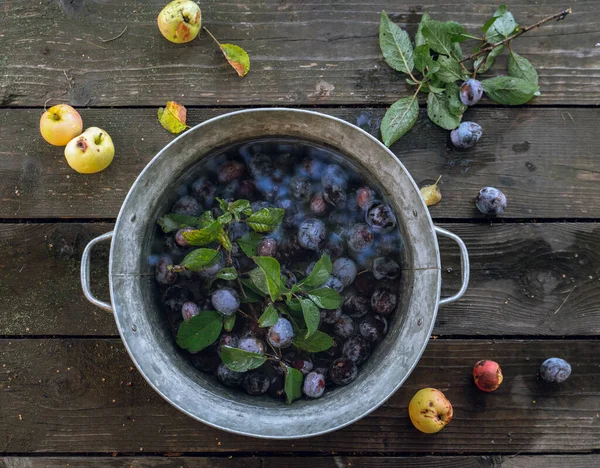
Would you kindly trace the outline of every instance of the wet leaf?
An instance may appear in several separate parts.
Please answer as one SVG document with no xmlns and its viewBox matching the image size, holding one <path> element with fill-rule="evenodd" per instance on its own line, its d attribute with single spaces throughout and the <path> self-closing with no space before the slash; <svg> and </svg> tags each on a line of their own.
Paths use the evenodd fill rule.
<svg viewBox="0 0 600 468">
<path fill-rule="evenodd" d="M 280 294 L 282 288 L 281 279 L 281 271 L 279 262 L 275 258 L 264 256 L 254 256 L 253 259 L 264 276 L 268 292 L 272 301 L 276 301 Z"/>
<path fill-rule="evenodd" d="M 518 78 L 506 76 L 498 76 L 493 78 L 481 81 L 485 94 L 491 99 L 499 104 L 510 105 L 519 105 L 528 102 L 535 94 L 539 88 L 537 84 Z"/>
<path fill-rule="evenodd" d="M 538 73 L 529 60 L 521 56 L 512 50 L 509 55 L 508 68 L 508 74 L 510 76 L 522 79 L 528 82 L 538 84 Z"/>
<path fill-rule="evenodd" d="M 437 60 L 437 63 L 440 69 L 435 73 L 435 77 L 444 83 L 451 83 L 462 79 L 460 68 L 458 61 L 451 57 L 440 55 Z"/>
<path fill-rule="evenodd" d="M 412 45 L 408 33 L 391 21 L 385 11 L 382 11 L 380 22 L 379 35 L 379 44 L 385 60 L 388 65 L 395 70 L 404 73 L 409 74 L 414 68 Z"/>
<path fill-rule="evenodd" d="M 292 344 L 298 348 L 308 352 L 315 353 L 324 351 L 328 349 L 333 345 L 333 341 L 332 337 L 325 333 L 317 330 L 314 334 L 307 338 L 303 338 L 299 333 L 294 338 Z"/>
<path fill-rule="evenodd" d="M 301 372 L 296 369 L 286 365 L 284 365 L 285 373 L 285 378 L 284 389 L 286 397 L 286 403 L 290 405 L 293 401 L 302 397 L 302 390 L 303 376 Z"/>
<path fill-rule="evenodd" d="M 422 33 L 422 29 L 425 22 L 429 21 L 429 15 L 428 13 L 424 13 L 421 18 L 421 20 L 419 24 L 418 29 L 415 35 L 415 46 L 418 47 L 423 45 L 427 43 Z"/>
<path fill-rule="evenodd" d="M 416 94 L 410 97 L 403 98 L 395 102 L 386 112 L 381 124 L 381 131 L 384 144 L 389 147 L 413 127 L 418 117 L 419 108 Z"/>
<path fill-rule="evenodd" d="M 427 113 L 430 120 L 439 126 L 447 130 L 451 130 L 455 128 L 460 124 L 461 116 L 457 116 L 450 111 L 449 100 L 447 94 L 437 94 L 431 93 L 428 95 L 427 106 Z"/>
<path fill-rule="evenodd" d="M 467 107 L 460 99 L 460 86 L 456 83 L 448 83 L 446 86 L 445 93 L 448 99 L 448 108 L 451 113 L 459 117 L 466 111 Z"/>
<path fill-rule="evenodd" d="M 256 255 L 256 249 L 258 245 L 264 238 L 264 237 L 256 233 L 251 231 L 246 234 L 237 240 L 238 245 L 242 250 L 248 257 L 252 257 Z"/>
<path fill-rule="evenodd" d="M 436 204 L 440 202 L 442 198 L 441 192 L 438 186 L 441 176 L 440 176 L 436 182 L 432 185 L 425 186 L 420 189 L 421 194 L 427 206 L 431 206 Z"/>
<path fill-rule="evenodd" d="M 307 338 L 313 334 L 317 330 L 320 320 L 320 311 L 316 304 L 312 300 L 304 298 L 300 298 L 299 301 L 302 308 L 303 317 L 306 324 L 307 330 L 305 338 Z"/>
<path fill-rule="evenodd" d="M 341 305 L 342 299 L 339 293 L 333 289 L 325 287 L 325 288 L 318 289 L 308 292 L 308 296 L 318 307 L 331 310 L 336 309 Z"/>
<path fill-rule="evenodd" d="M 310 274 L 301 282 L 301 286 L 308 288 L 316 287 L 320 286 L 328 280 L 331 274 L 332 268 L 332 264 L 330 256 L 327 254 L 323 254 L 319 260 L 315 264 Z"/>
<path fill-rule="evenodd" d="M 185 232 L 182 234 L 189 244 L 193 246 L 203 246 L 215 241 L 218 240 L 220 234 L 223 229 L 221 223 L 215 221 L 203 229 Z"/>
<path fill-rule="evenodd" d="M 173 101 L 169 101 L 164 108 L 158 108 L 158 119 L 162 126 L 168 131 L 174 134 L 178 134 L 182 132 L 187 128 L 186 123 L 186 116 L 187 112 L 185 107 Z"/>
<path fill-rule="evenodd" d="M 263 328 L 271 326 L 278 322 L 279 316 L 277 310 L 271 303 L 265 310 L 258 320 L 258 325 Z"/>
<path fill-rule="evenodd" d="M 267 357 L 261 354 L 249 352 L 241 349 L 228 346 L 221 346 L 221 359 L 226 366 L 230 369 L 237 372 L 243 372 L 260 367 L 267 359 Z"/>
<path fill-rule="evenodd" d="M 511 12 L 505 11 L 500 15 L 495 17 L 496 18 L 485 32 L 485 38 L 491 45 L 501 41 L 515 32 L 518 26 Z"/>
<path fill-rule="evenodd" d="M 430 54 L 429 46 L 425 44 L 419 46 L 414 49 L 414 58 L 415 68 L 421 72 L 428 76 L 438 71 L 439 67 L 438 63 L 434 61 Z M 411 84 L 415 85 L 414 80 Z M 427 70 L 427 73 L 424 71 Z"/>
<path fill-rule="evenodd" d="M 200 271 L 205 268 L 214 265 L 218 259 L 219 254 L 217 250 L 200 248 L 192 251 L 184 257 L 180 265 L 191 271 Z"/>
<path fill-rule="evenodd" d="M 254 231 L 262 233 L 271 232 L 274 228 L 280 224 L 283 219 L 285 212 L 283 208 L 264 208 L 251 214 L 246 220 L 247 223 Z"/>
<path fill-rule="evenodd" d="M 238 275 L 237 270 L 233 267 L 228 267 L 221 269 L 216 275 L 217 278 L 230 281 L 233 280 L 237 279 Z"/>
<path fill-rule="evenodd" d="M 191 352 L 197 352 L 205 348 L 215 342 L 219 336 L 221 332 L 223 324 L 223 318 L 217 311 L 203 311 L 199 314 L 188 320 L 183 321 L 179 327 L 176 340 L 178 346 Z"/>
<path fill-rule="evenodd" d="M 223 323 L 223 327 L 227 332 L 231 332 L 233 329 L 235 325 L 237 314 L 235 314 L 224 317 Z"/>
<path fill-rule="evenodd" d="M 465 33 L 465 30 L 463 26 L 453 21 L 442 22 L 433 20 L 428 20 L 423 24 L 422 33 L 426 42 L 433 51 L 449 56 L 456 56 L 456 50 L 454 45 L 455 41 L 453 39 L 459 35 Z"/>
</svg>

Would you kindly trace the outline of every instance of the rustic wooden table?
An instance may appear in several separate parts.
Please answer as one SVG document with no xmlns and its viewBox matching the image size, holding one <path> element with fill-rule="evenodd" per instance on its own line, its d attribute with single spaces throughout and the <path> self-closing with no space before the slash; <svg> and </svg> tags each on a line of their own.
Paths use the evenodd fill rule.
<svg viewBox="0 0 600 468">
<path fill-rule="evenodd" d="M 2 467 L 307 467 L 600 467 L 600 256 L 599 137 L 600 62 L 598 2 L 592 0 L 575 2 L 573 16 L 519 38 L 519 51 L 539 69 L 542 95 L 526 106 L 508 109 L 486 101 L 468 111 L 468 118 L 482 124 L 484 137 L 473 150 L 458 153 L 449 145 L 448 134 L 422 116 L 413 130 L 392 147 L 419 184 L 442 175 L 443 202 L 430 209 L 435 222 L 464 238 L 472 261 L 471 283 L 464 299 L 440 310 L 431 343 L 409 381 L 378 411 L 345 429 L 309 440 L 283 441 L 256 440 L 224 433 L 190 419 L 162 400 L 133 368 L 110 315 L 85 302 L 79 286 L 79 261 L 85 242 L 111 228 L 128 188 L 148 161 L 174 137 L 158 126 L 156 109 L 170 99 L 187 105 L 190 125 L 240 107 L 271 106 L 306 107 L 343 118 L 377 135 L 384 108 L 409 91 L 403 77 L 384 65 L 377 41 L 379 14 L 383 8 L 413 34 L 424 10 L 439 19 L 457 19 L 475 31 L 496 7 L 491 3 L 434 0 L 422 5 L 391 1 L 203 0 L 203 18 L 218 37 L 243 46 L 252 56 L 252 70 L 244 80 L 237 78 L 208 38 L 177 46 L 162 39 L 154 21 L 165 0 L 0 0 L 0 193 L 0 247 L 0 446 Z M 67 166 L 61 150 L 45 144 L 38 132 L 38 121 L 46 99 L 79 106 L 84 122 L 105 128 L 113 137 L 118 154 L 109 169 L 92 177 L 76 174 Z M 413 429 L 407 415 L 408 398 L 423 385 L 443 389 L 456 407 L 454 421 L 438 435 L 425 436 Z M 499 186 L 508 196 L 508 211 L 492 223 L 476 213 L 472 200 L 480 186 Z M 469 372 L 481 357 L 500 361 L 506 380 L 496 393 L 484 394 L 475 389 Z M 574 374 L 562 386 L 543 385 L 535 375 L 543 359 L 557 354 L 571 361 Z M 512 6 L 518 20 L 528 24 L 570 6 L 559 0 L 524 0 Z M 444 295 L 456 291 L 460 279 L 458 250 L 442 238 Z M 97 294 L 107 298 L 106 249 L 95 256 L 93 271 Z M 122 31 L 128 29 L 118 40 L 102 42 Z"/>
</svg>

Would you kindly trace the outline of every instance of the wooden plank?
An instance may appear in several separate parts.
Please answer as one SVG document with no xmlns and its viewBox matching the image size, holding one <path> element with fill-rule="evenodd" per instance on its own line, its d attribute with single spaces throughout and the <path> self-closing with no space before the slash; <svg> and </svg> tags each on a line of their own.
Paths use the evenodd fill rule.
<svg viewBox="0 0 600 468">
<path fill-rule="evenodd" d="M 369 457 L 345 456 L 313 457 L 235 457 L 229 458 L 174 456 L 158 457 L 122 457 L 6 457 L 0 460 L 0 468 L 63 468 L 67 467 L 88 468 L 138 468 L 142 467 L 163 468 L 304 468 L 308 466 L 315 468 L 339 468 L 343 467 L 362 468 L 437 468 L 441 466 L 445 468 L 563 468 L 567 466 L 574 468 L 588 468 L 600 464 L 600 455 L 554 455 L 534 456 L 511 455 L 499 456 L 389 457 L 385 456 Z"/>
<path fill-rule="evenodd" d="M 511 109 L 477 108 L 469 111 L 468 118 L 480 123 L 484 130 L 483 139 L 470 151 L 458 151 L 449 144 L 449 133 L 431 123 L 423 111 L 417 126 L 392 148 L 408 169 L 418 184 L 433 183 L 438 175 L 442 175 L 441 188 L 445 199 L 430 210 L 434 218 L 483 218 L 472 201 L 482 186 L 496 186 L 505 192 L 509 202 L 504 218 L 600 218 L 600 191 L 598 181 L 596 123 L 600 118 L 600 109 Z M 40 110 L 13 110 L 0 110 L 0 134 L 12 136 L 5 140 L 0 162 L 2 168 L 0 218 L 115 218 L 129 188 L 141 170 L 174 136 L 163 130 L 157 121 L 155 109 L 110 109 L 82 110 L 85 125 L 103 127 L 113 138 L 118 152 L 113 163 L 105 172 L 93 175 L 80 175 L 71 170 L 66 163 L 62 149 L 47 145 L 37 133 Z M 377 136 L 384 109 L 323 109 L 323 111 L 357 124 Z M 195 125 L 211 117 L 229 111 L 224 109 L 193 109 L 189 111 L 188 123 Z"/>
<path fill-rule="evenodd" d="M 600 225 L 593 223 L 510 224 L 484 225 L 467 223 L 441 224 L 461 236 L 469 248 L 471 264 L 471 281 L 465 297 L 460 301 L 440 309 L 433 335 L 483 335 L 487 336 L 518 335 L 562 336 L 567 335 L 598 335 L 600 331 L 599 287 L 600 271 Z M 90 239 L 112 228 L 110 224 L 59 223 L 55 224 L 0 224 L 0 246 L 5 254 L 0 264 L 0 311 L 0 336 L 37 335 L 118 335 L 111 315 L 94 307 L 83 298 L 79 278 L 79 260 L 84 247 Z M 450 241 L 440 239 L 443 271 L 443 297 L 452 294 L 460 288 L 460 260 L 456 246 Z M 108 243 L 93 254 L 92 283 L 99 298 L 108 299 L 107 270 Z"/>
<path fill-rule="evenodd" d="M 100 2 L 65 1 L 34 3 L 24 0 L 8 0 L 5 4 L 2 28 L 2 57 L 0 79 L 0 106 L 41 106 L 49 98 L 58 98 L 79 106 L 158 105 L 178 97 L 188 105 L 324 104 L 391 103 L 409 92 L 404 76 L 391 70 L 383 61 L 378 43 L 378 24 L 381 10 L 387 10 L 397 22 L 414 34 L 422 12 L 427 11 L 438 20 L 458 20 L 475 34 L 498 6 L 496 2 L 458 4 L 447 0 L 433 0 L 423 5 L 389 0 L 344 2 L 290 1 L 271 0 L 249 5 L 235 1 L 209 0 L 202 2 L 203 21 L 221 41 L 237 43 L 250 53 L 253 68 L 244 80 L 240 80 L 226 63 L 213 42 L 204 33 L 201 39 L 185 45 L 173 44 L 162 38 L 156 26 L 156 17 L 165 1 L 107 0 Z M 518 39 L 514 46 L 539 69 L 542 95 L 533 102 L 540 104 L 598 104 L 600 96 L 600 52 L 594 48 L 598 27 L 595 1 L 581 1 L 574 5 L 574 13 L 565 21 L 549 24 Z M 562 10 L 569 4 L 559 0 L 548 0 L 542 4 L 529 0 L 513 6 L 516 20 L 527 25 Z M 506 74 L 506 57 L 501 57 L 497 73 Z M 117 40 L 106 43 L 101 40 L 117 36 L 126 26 L 128 30 Z"/>
<path fill-rule="evenodd" d="M 225 453 L 255 451 L 260 452 L 361 453 L 468 453 L 472 454 L 589 452 L 600 449 L 600 341 L 531 340 L 527 341 L 432 340 L 417 367 L 406 383 L 390 400 L 368 417 L 344 429 L 319 437 L 287 441 L 258 440 L 218 431 L 195 421 L 174 409 L 152 390 L 134 368 L 119 339 L 49 339 L 0 340 L 0 384 L 3 396 L 0 408 L 0 452 L 14 453 L 55 452 L 63 453 L 164 452 Z M 451 424 L 436 436 L 425 436 L 412 427 L 407 414 L 408 401 L 418 388 L 432 386 L 443 390 L 455 408 L 455 416 Z M 493 394 L 480 393 L 472 382 L 471 371 L 473 364 L 481 358 L 493 359 L 501 364 L 505 378 L 503 385 Z M 540 381 L 536 375 L 540 364 L 545 358 L 556 355 L 568 359 L 574 368 L 571 377 L 561 386 L 550 386 Z"/>
</svg>

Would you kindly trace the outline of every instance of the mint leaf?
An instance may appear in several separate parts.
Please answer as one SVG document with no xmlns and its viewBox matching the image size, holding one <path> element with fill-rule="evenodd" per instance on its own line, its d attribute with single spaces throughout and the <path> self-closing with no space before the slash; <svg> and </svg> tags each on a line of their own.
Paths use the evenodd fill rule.
<svg viewBox="0 0 600 468">
<path fill-rule="evenodd" d="M 256 255 L 256 248 L 260 242 L 264 239 L 264 236 L 261 236 L 251 231 L 246 234 L 237 240 L 238 245 L 247 256 L 251 258 Z"/>
<path fill-rule="evenodd" d="M 429 21 L 429 15 L 428 13 L 424 13 L 421 18 L 421 20 L 419 24 L 418 29 L 415 35 L 415 46 L 418 47 L 423 45 L 427 43 L 422 33 L 422 29 L 425 22 Z"/>
<path fill-rule="evenodd" d="M 246 220 L 247 223 L 254 231 L 263 233 L 270 232 L 277 226 L 280 224 L 283 219 L 284 213 L 284 209 L 280 208 L 264 208 L 251 214 Z"/>
<path fill-rule="evenodd" d="M 410 74 L 414 67 L 412 46 L 408 34 L 397 25 L 391 21 L 385 11 L 382 11 L 379 32 L 379 44 L 385 60 L 388 65 L 395 70 L 403 73 Z"/>
<path fill-rule="evenodd" d="M 281 270 L 279 262 L 272 257 L 260 256 L 254 256 L 252 258 L 263 273 L 265 278 L 268 291 L 272 301 L 276 301 L 278 298 L 283 287 L 281 283 Z"/>
<path fill-rule="evenodd" d="M 461 116 L 454 115 L 450 110 L 448 97 L 444 94 L 437 94 L 431 93 L 428 95 L 427 106 L 427 113 L 430 119 L 437 125 L 447 130 L 451 130 L 455 128 L 460 124 Z"/>
<path fill-rule="evenodd" d="M 312 300 L 304 298 L 300 298 L 299 301 L 302 308 L 303 317 L 307 328 L 306 339 L 310 336 L 317 330 L 320 320 L 320 311 L 316 304 Z"/>
<path fill-rule="evenodd" d="M 439 70 L 439 66 L 437 62 L 433 60 L 430 54 L 429 46 L 422 44 L 424 45 L 417 46 L 414 50 L 414 60 L 415 68 L 426 76 L 433 74 Z M 414 81 L 412 84 L 416 84 Z"/>
<path fill-rule="evenodd" d="M 508 66 L 508 74 L 513 77 L 522 79 L 530 83 L 538 84 L 538 73 L 529 60 L 521 56 L 512 50 L 509 55 Z"/>
<path fill-rule="evenodd" d="M 188 216 L 174 213 L 168 214 L 158 219 L 157 223 L 162 228 L 163 232 L 167 233 L 172 232 L 185 227 L 203 228 L 211 224 L 214 220 L 210 211 L 208 211 L 203 213 L 200 217 Z"/>
<path fill-rule="evenodd" d="M 222 227 L 220 223 L 215 221 L 209 225 L 202 229 L 186 232 L 183 233 L 183 237 L 187 240 L 190 245 L 195 246 L 203 246 L 208 244 L 217 240 L 221 231 L 222 231 Z"/>
<path fill-rule="evenodd" d="M 187 254 L 183 260 L 179 265 L 191 271 L 200 271 L 205 268 L 214 265 L 218 260 L 219 252 L 212 249 L 208 249 L 200 248 L 194 250 Z"/>
<path fill-rule="evenodd" d="M 176 340 L 178 346 L 193 353 L 197 352 L 205 348 L 215 342 L 221 333 L 223 322 L 222 316 L 217 311 L 202 311 L 200 314 L 182 322 L 179 327 Z"/>
<path fill-rule="evenodd" d="M 327 254 L 323 254 L 319 260 L 317 261 L 309 275 L 301 282 L 301 286 L 310 288 L 320 286 L 326 282 L 329 278 L 331 274 L 332 268 L 332 264 L 330 256 Z"/>
<path fill-rule="evenodd" d="M 448 99 L 448 108 L 451 113 L 456 116 L 460 117 L 466 111 L 467 107 L 460 99 L 460 88 L 458 84 L 454 83 L 448 83 L 446 86 L 445 93 Z"/>
<path fill-rule="evenodd" d="M 249 352 L 241 349 L 228 346 L 221 346 L 221 361 L 230 369 L 237 372 L 243 372 L 260 367 L 267 359 L 267 357 L 261 354 Z"/>
<path fill-rule="evenodd" d="M 440 55 L 437 60 L 437 64 L 439 65 L 439 70 L 435 73 L 435 77 L 444 83 L 450 83 L 454 82 L 458 80 L 462 80 L 462 75 L 460 71 L 460 67 L 458 61 L 453 58 L 442 55 Z"/>
<path fill-rule="evenodd" d="M 229 281 L 237 279 L 238 275 L 238 274 L 237 270 L 233 267 L 226 267 L 217 272 L 216 277 L 220 279 L 227 280 Z"/>
<path fill-rule="evenodd" d="M 396 141 L 412 128 L 417 120 L 419 109 L 416 94 L 411 97 L 403 98 L 395 102 L 386 112 L 381 124 L 381 131 L 384 144 L 389 147 Z"/>
<path fill-rule="evenodd" d="M 237 314 L 232 314 L 234 315 L 225 316 L 223 322 L 223 327 L 227 332 L 231 332 L 233 329 L 235 325 Z"/>
<path fill-rule="evenodd" d="M 518 105 L 523 104 L 529 101 L 539 89 L 537 84 L 522 79 L 506 76 L 498 76 L 490 79 L 482 80 L 481 82 L 486 95 L 495 102 L 506 105 Z"/>
<path fill-rule="evenodd" d="M 262 328 L 269 327 L 277 323 L 279 316 L 276 308 L 271 303 L 265 310 L 258 320 L 258 325 Z"/>
<path fill-rule="evenodd" d="M 303 376 L 301 372 L 296 369 L 291 367 L 284 364 L 285 376 L 284 389 L 286 397 L 286 402 L 289 406 L 294 400 L 301 398 L 302 394 L 302 390 Z"/>
<path fill-rule="evenodd" d="M 325 351 L 333 346 L 333 341 L 332 337 L 325 333 L 318 330 L 308 338 L 304 338 L 299 335 L 295 336 L 292 342 L 296 347 L 305 351 L 313 353 Z"/>
<path fill-rule="evenodd" d="M 466 33 L 464 27 L 458 23 L 452 21 L 442 22 L 432 20 L 428 20 L 423 24 L 422 31 L 421 29 L 424 38 L 431 49 L 441 54 L 452 56 L 456 55 L 453 38 L 460 34 Z"/>
<path fill-rule="evenodd" d="M 336 309 L 341 305 L 342 299 L 339 293 L 333 289 L 329 288 L 322 288 L 307 292 L 308 296 L 318 307 L 329 310 Z"/>
</svg>

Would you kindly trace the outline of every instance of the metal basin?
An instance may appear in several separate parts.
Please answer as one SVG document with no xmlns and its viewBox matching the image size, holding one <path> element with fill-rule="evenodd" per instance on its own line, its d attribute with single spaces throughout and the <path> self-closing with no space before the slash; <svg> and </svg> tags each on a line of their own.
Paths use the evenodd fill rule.
<svg viewBox="0 0 600 468">
<path fill-rule="evenodd" d="M 194 418 L 219 429 L 250 436 L 275 439 L 302 438 L 330 432 L 355 422 L 381 405 L 401 386 L 416 365 L 426 346 L 434 324 L 438 306 L 459 299 L 466 290 L 469 273 L 468 257 L 464 243 L 455 235 L 434 226 L 414 180 L 395 155 L 368 133 L 340 119 L 309 111 L 285 109 L 258 109 L 231 113 L 206 121 L 183 134 L 159 152 L 139 176 L 131 188 L 121 209 L 114 231 L 92 240 L 83 253 L 81 278 L 85 295 L 95 305 L 113 313 L 123 341 L 135 365 L 153 388 L 175 407 Z M 362 367 L 356 380 L 349 385 L 327 392 L 318 400 L 299 400 L 288 406 L 269 397 L 253 397 L 235 389 L 224 388 L 213 376 L 200 373 L 182 356 L 163 322 L 152 271 L 148 261 L 157 218 L 168 210 L 177 195 L 174 190 L 198 161 L 221 147 L 244 141 L 277 136 L 304 140 L 330 147 L 348 158 L 385 190 L 398 218 L 399 227 L 405 244 L 398 307 L 387 336 Z M 456 241 L 461 249 L 463 282 L 461 290 L 452 298 L 440 299 L 441 277 L 440 255 L 436 233 L 448 236 Z M 112 239 L 109 267 L 111 304 L 97 300 L 89 292 L 89 259 L 92 247 L 100 241 Z"/>
</svg>

